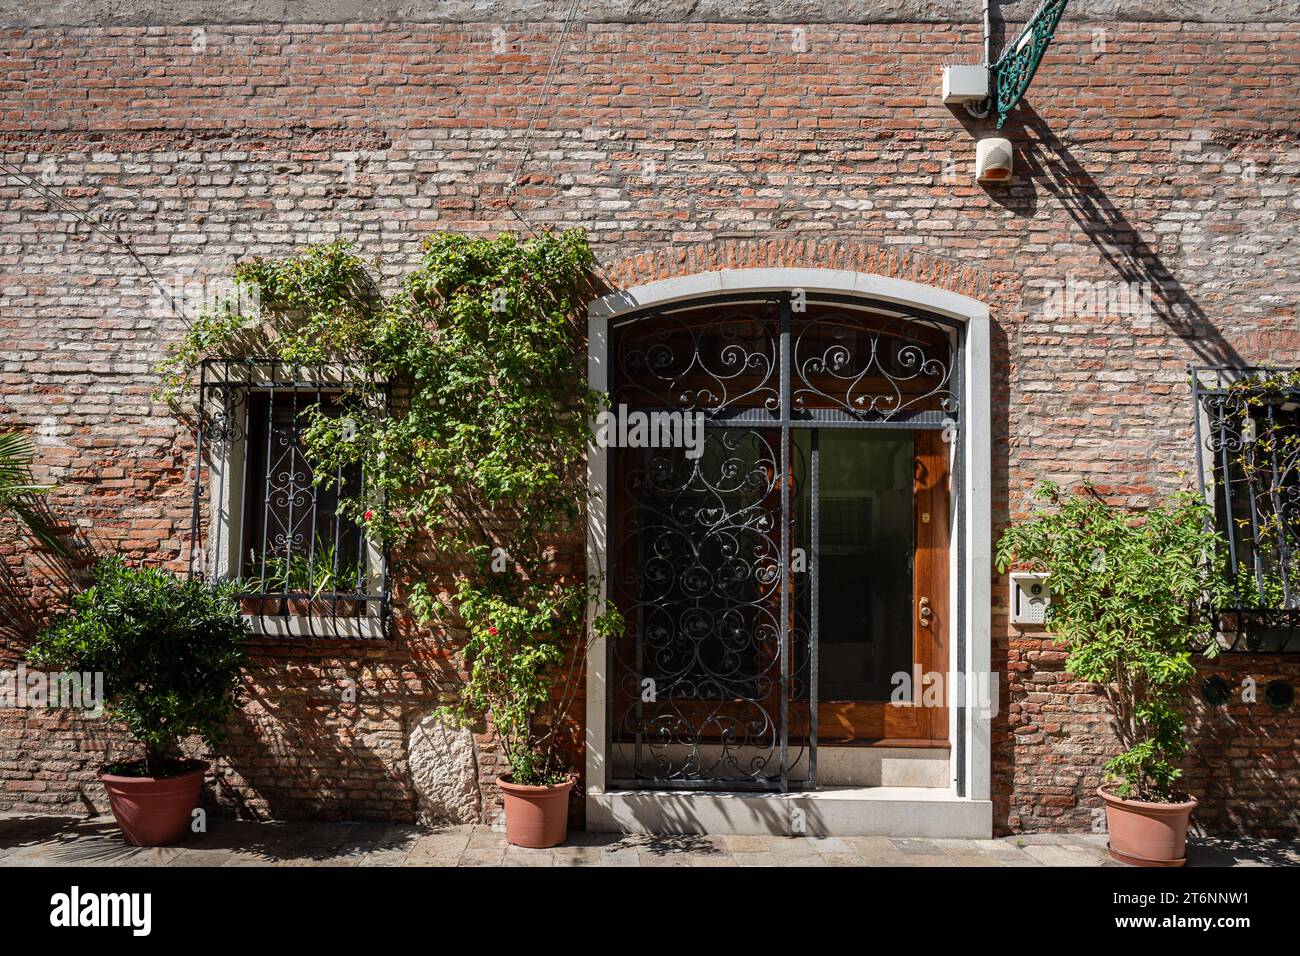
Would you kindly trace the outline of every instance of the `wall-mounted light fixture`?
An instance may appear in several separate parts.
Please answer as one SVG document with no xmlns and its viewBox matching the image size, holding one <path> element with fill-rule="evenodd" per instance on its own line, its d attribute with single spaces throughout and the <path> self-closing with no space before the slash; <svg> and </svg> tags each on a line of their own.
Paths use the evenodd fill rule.
<svg viewBox="0 0 1300 956">
<path fill-rule="evenodd" d="M 1041 0 L 1038 7 L 1012 43 L 1005 47 L 996 61 L 992 58 L 991 0 L 983 0 L 984 55 L 983 64 L 948 64 L 943 67 L 942 94 L 944 104 L 963 107 L 973 118 L 984 119 L 996 116 L 996 128 L 1000 130 L 1026 92 L 1053 37 L 1068 0 Z M 977 142 L 976 181 L 988 184 L 1010 182 L 1013 173 L 1012 151 L 1008 140 L 997 138 Z"/>
<path fill-rule="evenodd" d="M 993 137 L 979 140 L 976 145 L 976 164 L 975 179 L 982 183 L 1005 183 L 1012 178 L 1014 165 L 1012 144 L 1006 138 Z"/>
</svg>

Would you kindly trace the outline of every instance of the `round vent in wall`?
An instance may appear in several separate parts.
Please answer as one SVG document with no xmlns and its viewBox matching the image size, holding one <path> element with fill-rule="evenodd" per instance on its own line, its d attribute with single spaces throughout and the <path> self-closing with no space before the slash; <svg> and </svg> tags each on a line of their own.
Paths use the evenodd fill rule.
<svg viewBox="0 0 1300 956">
<path fill-rule="evenodd" d="M 1266 686 L 1264 695 L 1266 703 L 1274 710 L 1282 710 L 1291 706 L 1295 698 L 1295 690 L 1292 684 L 1283 680 L 1273 680 Z"/>
<path fill-rule="evenodd" d="M 1215 675 L 1205 679 L 1201 688 L 1202 699 L 1208 704 L 1215 707 L 1222 707 L 1229 701 L 1231 694 L 1231 688 L 1223 677 Z"/>
</svg>

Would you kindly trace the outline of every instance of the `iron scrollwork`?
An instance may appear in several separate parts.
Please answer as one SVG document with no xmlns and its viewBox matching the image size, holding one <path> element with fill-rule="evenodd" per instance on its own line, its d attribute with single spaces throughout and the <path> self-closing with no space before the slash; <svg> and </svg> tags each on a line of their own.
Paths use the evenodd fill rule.
<svg viewBox="0 0 1300 956">
<path fill-rule="evenodd" d="M 811 319 L 795 333 L 793 348 L 795 382 L 791 398 L 796 413 L 812 407 L 831 407 L 868 419 L 887 421 L 908 410 L 938 410 L 955 417 L 959 402 L 952 386 L 951 351 L 945 337 L 928 340 L 902 330 L 880 330 L 858 317 L 836 315 Z M 919 329 L 919 322 L 908 324 L 913 333 Z"/>
<path fill-rule="evenodd" d="M 700 780 L 760 783 L 780 777 L 781 743 L 780 504 L 779 500 L 780 440 L 776 430 L 729 428 L 709 431 L 702 456 L 693 461 L 674 449 L 623 450 L 635 458 L 623 484 L 631 518 L 616 544 L 616 567 L 624 569 L 619 598 L 629 630 L 615 645 L 617 688 L 613 732 L 616 754 L 636 778 L 667 782 Z"/>
<path fill-rule="evenodd" d="M 809 575 L 781 556 L 783 547 L 808 550 L 810 527 L 801 503 L 813 443 L 793 440 L 798 426 L 894 427 L 905 419 L 929 428 L 956 426 L 958 405 L 952 332 L 940 322 L 884 310 L 836 307 L 817 299 L 797 314 L 788 296 L 763 301 L 691 306 L 661 314 L 637 316 L 611 331 L 611 407 L 701 414 L 705 423 L 702 454 L 691 459 L 682 448 L 611 448 L 610 587 L 627 629 L 610 643 L 609 719 L 611 779 L 619 785 L 651 787 L 724 786 L 733 789 L 773 789 L 814 783 L 816 666 L 813 646 L 815 599 Z"/>
<path fill-rule="evenodd" d="M 993 85 L 992 97 L 997 116 L 996 128 L 1001 129 L 1012 111 L 1018 104 L 1028 89 L 1056 30 L 1068 0 L 1043 0 L 1014 43 L 1008 47 L 990 68 Z"/>
<path fill-rule="evenodd" d="M 1300 372 L 1277 369 L 1211 369 L 1193 369 L 1194 402 L 1205 418 L 1197 424 L 1202 491 L 1213 504 L 1226 552 L 1223 556 L 1231 596 L 1227 607 L 1216 608 L 1220 631 L 1233 650 L 1300 652 Z"/>
<path fill-rule="evenodd" d="M 693 411 L 718 412 L 735 407 L 760 407 L 775 412 L 779 403 L 778 374 L 779 357 L 775 323 L 749 312 L 723 312 L 701 323 L 674 314 L 658 317 L 658 321 L 627 330 L 619 338 L 616 351 L 619 384 L 613 396 L 613 402 Z"/>
</svg>

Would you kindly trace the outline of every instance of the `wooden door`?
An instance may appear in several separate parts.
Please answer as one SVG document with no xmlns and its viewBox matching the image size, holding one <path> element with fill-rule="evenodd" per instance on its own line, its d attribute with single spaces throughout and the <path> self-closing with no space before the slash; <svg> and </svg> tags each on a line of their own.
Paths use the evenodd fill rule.
<svg viewBox="0 0 1300 956">
<path fill-rule="evenodd" d="M 945 696 L 951 623 L 949 607 L 949 445 L 938 431 L 827 429 L 818 434 L 819 455 L 817 572 L 818 612 L 818 741 L 820 745 L 947 746 L 948 716 Z M 810 488 L 801 496 L 804 525 L 813 496 Z M 796 717 L 805 727 L 806 701 Z"/>
</svg>

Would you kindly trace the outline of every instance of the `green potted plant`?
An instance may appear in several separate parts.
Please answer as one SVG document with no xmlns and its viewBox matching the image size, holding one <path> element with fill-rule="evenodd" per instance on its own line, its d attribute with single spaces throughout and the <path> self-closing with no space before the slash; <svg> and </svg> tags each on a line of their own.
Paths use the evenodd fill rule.
<svg viewBox="0 0 1300 956">
<path fill-rule="evenodd" d="M 456 608 L 470 630 L 462 651 L 468 674 L 454 703 L 439 709 L 443 719 L 462 726 L 486 716 L 501 742 L 509 771 L 497 780 L 503 796 L 508 842 L 525 847 L 545 848 L 563 843 L 567 836 L 568 800 L 576 779 L 568 768 L 560 745 L 569 710 L 575 699 L 572 686 L 573 662 L 580 661 L 586 646 L 574 624 L 581 621 L 588 595 L 586 588 L 524 587 L 516 598 L 509 597 L 463 580 L 456 596 Z M 594 618 L 594 626 L 601 634 L 614 634 L 622 624 L 617 614 L 611 611 Z M 569 681 L 560 679 L 568 663 Z"/>
<path fill-rule="evenodd" d="M 599 604 L 599 582 L 573 570 L 574 554 L 556 555 L 584 532 L 585 460 L 603 398 L 586 385 L 586 304 L 592 296 L 593 256 L 581 229 L 543 232 L 526 239 L 436 233 L 424 241 L 420 260 L 387 295 L 370 265 L 344 243 L 313 247 L 283 260 L 249 260 L 237 269 L 237 279 L 260 290 L 256 315 L 218 308 L 200 317 L 164 365 L 165 395 L 178 396 L 191 387 L 203 356 L 237 353 L 243 341 L 263 328 L 267 354 L 289 364 L 341 363 L 375 388 L 349 388 L 332 411 L 304 409 L 300 439 L 322 485 L 361 468 L 365 487 L 340 498 L 339 514 L 365 526 L 367 536 L 393 548 L 398 596 L 418 623 L 432 625 L 461 664 L 465 682 L 440 711 L 445 718 L 496 732 L 508 770 L 500 779 L 510 842 L 549 846 L 564 839 L 573 776 L 564 755 L 578 749 L 576 724 L 567 716 L 580 690 L 587 635 L 612 633 L 622 625 L 616 609 Z"/>
<path fill-rule="evenodd" d="M 339 617 L 355 617 L 363 612 L 362 601 L 340 595 L 362 593 L 367 587 L 364 564 L 340 555 L 334 543 L 318 537 L 311 554 L 272 555 L 263 561 L 260 575 L 241 580 L 241 586 L 255 592 L 258 596 L 241 599 L 241 609 L 249 615 L 286 613 L 294 616 Z M 256 555 L 250 555 L 252 563 L 256 563 Z"/>
<path fill-rule="evenodd" d="M 228 588 L 180 578 L 161 570 L 129 567 L 120 559 L 112 556 L 96 564 L 93 585 L 75 596 L 70 610 L 56 619 L 29 651 L 29 660 L 39 668 L 103 673 L 104 714 L 125 724 L 144 750 L 143 758 L 108 765 L 101 774 L 113 813 L 128 843 L 141 846 L 166 845 L 183 837 L 197 803 L 207 763 L 181 756 L 181 738 L 197 734 L 214 747 L 234 703 L 243 657 L 242 643 L 249 633 Z"/>
<path fill-rule="evenodd" d="M 1050 505 L 1007 530 L 997 545 L 997 565 L 1003 573 L 1015 563 L 1046 572 L 1052 598 L 1046 617 L 1046 628 L 1069 647 L 1068 670 L 1078 678 L 1098 685 L 1104 693 L 1121 751 L 1107 762 L 1099 792 L 1106 809 L 1111 855 L 1120 861 L 1142 865 L 1179 866 L 1183 864 L 1188 820 L 1198 801 L 1177 788 L 1178 763 L 1185 751 L 1183 706 L 1196 652 L 1216 653 L 1210 608 L 1223 585 L 1207 503 L 1189 492 L 1178 493 L 1169 503 L 1137 513 L 1109 505 L 1088 485 L 1081 494 L 1063 494 L 1055 484 L 1043 481 L 1034 495 Z"/>
</svg>

